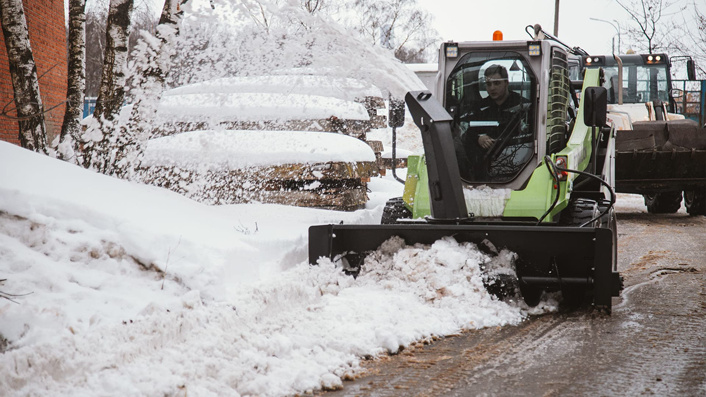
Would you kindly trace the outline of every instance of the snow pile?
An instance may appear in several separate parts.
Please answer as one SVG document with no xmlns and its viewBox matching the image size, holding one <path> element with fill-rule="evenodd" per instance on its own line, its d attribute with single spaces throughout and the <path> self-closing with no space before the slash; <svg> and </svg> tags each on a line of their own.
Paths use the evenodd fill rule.
<svg viewBox="0 0 706 397">
<path fill-rule="evenodd" d="M 529 313 L 526 308 L 497 301 L 484 290 L 478 266 L 511 263 L 507 257 L 488 258 L 470 245 L 446 240 L 429 247 L 406 247 L 392 239 L 369 262 L 358 279 L 343 274 L 340 268 L 325 260 L 313 268 L 307 264 L 307 226 L 325 223 L 378 223 L 381 206 L 349 213 L 272 205 L 205 206 L 164 190 L 103 176 L 5 143 L 0 143 L 0 167 L 18 172 L 0 174 L 0 279 L 6 279 L 1 291 L 22 296 L 0 301 L 0 332 L 8 349 L 0 355 L 0 387 L 5 395 L 282 395 L 341 385 L 341 379 L 358 373 L 360 358 L 388 353 L 421 340 L 465 329 L 518 323 Z M 386 194 L 371 193 L 371 204 L 379 204 L 392 195 L 399 195 L 400 184 L 379 179 L 370 184 Z"/>
<path fill-rule="evenodd" d="M 169 95 L 162 98 L 158 108 L 158 116 L 164 120 L 173 121 L 196 121 L 207 120 L 215 125 L 220 122 L 237 120 L 242 121 L 276 120 L 280 121 L 293 120 L 307 120 L 326 119 L 333 116 L 341 119 L 354 120 L 369 120 L 369 116 L 365 108 L 362 104 L 330 97 L 294 94 L 264 93 L 190 93 L 192 94 Z"/>
<path fill-rule="evenodd" d="M 277 75 L 243 76 L 220 78 L 200 83 L 192 84 L 165 91 L 164 96 L 209 93 L 225 94 L 234 93 L 267 93 L 312 95 L 336 98 L 348 101 L 353 101 L 370 96 L 377 97 L 383 97 L 380 89 L 360 80 L 344 77 L 330 77 L 324 73 L 318 75 L 296 74 L 297 73 L 313 73 L 316 71 L 303 68 L 299 70 L 272 71 Z"/>
<path fill-rule="evenodd" d="M 334 133 L 299 131 L 262 131 L 230 130 L 220 131 L 209 130 L 205 131 L 193 131 L 154 139 L 147 142 L 142 166 L 173 166 L 185 168 L 223 170 L 262 166 L 289 164 L 310 164 L 333 161 L 352 162 L 375 162 L 375 156 L 369 145 L 358 139 L 348 136 Z"/>
<path fill-rule="evenodd" d="M 463 191 L 466 204 L 469 213 L 473 213 L 477 217 L 497 217 L 502 216 L 507 202 L 510 198 L 512 189 L 494 189 L 484 185 L 471 188 L 466 187 Z"/>
</svg>

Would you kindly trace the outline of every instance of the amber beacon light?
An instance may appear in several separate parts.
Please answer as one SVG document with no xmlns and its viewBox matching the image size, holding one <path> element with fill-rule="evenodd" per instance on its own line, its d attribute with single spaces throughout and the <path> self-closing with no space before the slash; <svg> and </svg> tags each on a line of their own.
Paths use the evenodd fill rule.
<svg viewBox="0 0 706 397">
<path fill-rule="evenodd" d="M 502 41 L 503 39 L 503 33 L 499 30 L 497 30 L 493 32 L 493 41 Z"/>
</svg>

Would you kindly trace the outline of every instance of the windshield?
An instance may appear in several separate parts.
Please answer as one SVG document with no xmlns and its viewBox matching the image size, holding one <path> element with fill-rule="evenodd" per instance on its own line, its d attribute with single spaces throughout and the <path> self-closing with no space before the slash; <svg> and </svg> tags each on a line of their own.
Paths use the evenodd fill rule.
<svg viewBox="0 0 706 397">
<path fill-rule="evenodd" d="M 623 69 L 623 103 L 641 103 L 659 100 L 665 102 L 669 102 L 669 89 L 667 77 L 667 66 L 663 64 L 657 65 L 630 65 L 624 64 Z M 618 103 L 618 68 L 615 66 L 604 66 L 606 79 L 604 86 L 608 91 L 608 101 L 613 104 Z"/>
<path fill-rule="evenodd" d="M 455 145 L 462 179 L 471 183 L 503 183 L 512 181 L 531 159 L 534 153 L 534 129 L 532 100 L 535 88 L 535 78 L 525 61 L 520 55 L 514 52 L 477 52 L 467 54 L 461 58 L 447 80 L 445 104 L 448 111 L 454 118 Z"/>
</svg>

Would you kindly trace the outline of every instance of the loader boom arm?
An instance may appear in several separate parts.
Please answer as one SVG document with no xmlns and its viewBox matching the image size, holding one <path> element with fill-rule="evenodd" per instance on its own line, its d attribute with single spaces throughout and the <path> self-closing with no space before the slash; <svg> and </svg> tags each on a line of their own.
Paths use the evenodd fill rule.
<svg viewBox="0 0 706 397">
<path fill-rule="evenodd" d="M 460 220 L 468 218 L 468 213 L 464 198 L 462 184 L 455 151 L 451 126 L 452 118 L 439 102 L 434 99 L 429 91 L 416 91 L 407 93 L 405 100 L 415 123 L 420 128 L 426 159 L 430 197 L 431 214 L 433 218 L 441 220 Z"/>
</svg>

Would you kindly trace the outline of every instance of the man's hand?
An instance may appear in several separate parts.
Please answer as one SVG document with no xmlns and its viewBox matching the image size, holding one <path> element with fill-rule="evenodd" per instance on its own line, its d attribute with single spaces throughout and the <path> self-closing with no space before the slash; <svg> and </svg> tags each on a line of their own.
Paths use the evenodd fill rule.
<svg viewBox="0 0 706 397">
<path fill-rule="evenodd" d="M 478 139 L 478 143 L 484 150 L 488 150 L 495 142 L 495 140 L 486 135 L 480 135 Z"/>
</svg>

